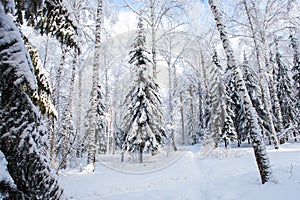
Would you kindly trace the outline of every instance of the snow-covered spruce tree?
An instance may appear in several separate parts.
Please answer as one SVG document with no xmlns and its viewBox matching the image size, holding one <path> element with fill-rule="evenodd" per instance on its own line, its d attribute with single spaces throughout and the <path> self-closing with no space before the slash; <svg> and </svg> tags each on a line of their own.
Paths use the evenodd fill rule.
<svg viewBox="0 0 300 200">
<path fill-rule="evenodd" d="M 288 69 L 286 65 L 283 61 L 282 56 L 278 48 L 278 40 L 275 40 L 276 51 L 275 56 L 276 67 L 275 74 L 277 86 L 277 92 L 279 100 L 281 111 L 283 118 L 283 122 L 284 128 L 288 128 L 288 127 L 296 124 L 296 113 L 294 107 L 295 100 L 292 95 L 292 88 L 290 76 L 288 74 Z"/>
<path fill-rule="evenodd" d="M 22 39 L 20 31 L 16 26 L 11 17 L 7 12 L 12 10 L 14 3 L 13 1 L 0 1 L 0 92 L 1 96 L 0 101 L 0 150 L 3 154 L 7 162 L 7 169 L 9 174 L 13 180 L 15 189 L 19 192 L 11 192 L 8 199 L 60 199 L 63 191 L 59 186 L 55 177 L 52 173 L 47 153 L 43 150 L 44 141 L 47 137 L 45 130 L 41 123 L 41 119 L 38 110 L 33 104 L 29 96 L 25 91 L 26 88 L 33 90 L 36 88 L 36 82 L 30 57 Z"/>
<path fill-rule="evenodd" d="M 264 142 L 262 136 L 262 131 L 259 125 L 258 121 L 258 117 L 248 93 L 245 83 L 243 79 L 243 75 L 235 60 L 230 42 L 228 38 L 227 32 L 224 25 L 222 13 L 218 9 L 215 0 L 208 0 L 208 1 L 218 29 L 225 53 L 227 57 L 227 63 L 229 67 L 233 72 L 236 84 L 247 118 L 249 121 L 251 129 L 250 132 L 250 136 L 252 141 L 254 152 L 260 175 L 262 184 L 268 182 L 271 178 L 272 172 L 269 159 Z"/>
<path fill-rule="evenodd" d="M 97 120 L 96 122 L 97 116 L 97 98 L 98 92 L 97 88 L 99 85 L 99 71 L 100 59 L 101 41 L 102 19 L 102 0 L 98 0 L 97 3 L 96 27 L 95 37 L 94 58 L 93 68 L 92 83 L 92 90 L 90 98 L 90 104 L 91 102 L 90 109 L 89 117 L 88 138 L 88 154 L 87 163 L 91 168 L 93 172 L 95 167 L 96 145 L 97 141 L 96 134 Z"/>
<path fill-rule="evenodd" d="M 268 113 L 265 111 L 264 106 L 262 100 L 262 94 L 260 88 L 258 77 L 258 76 L 255 70 L 251 67 L 250 66 L 246 56 L 244 52 L 244 60 L 241 66 L 245 83 L 247 89 L 253 105 L 258 115 L 258 117 L 259 123 L 262 129 L 268 134 L 265 135 L 267 135 L 271 138 L 273 137 L 271 129 L 272 129 L 271 125 L 268 122 Z M 246 127 L 247 131 L 249 137 L 249 126 Z"/>
<path fill-rule="evenodd" d="M 297 39 L 292 32 L 291 32 L 289 37 L 291 41 L 291 43 L 290 45 L 293 50 L 293 65 L 292 69 L 293 75 L 292 77 L 294 82 L 294 97 L 296 100 L 294 108 L 295 108 L 296 112 L 296 117 L 297 127 L 295 131 L 295 135 L 297 132 L 299 135 L 300 131 L 300 52 L 298 46 L 299 44 Z"/>
<path fill-rule="evenodd" d="M 68 46 L 72 48 L 76 48 L 80 52 L 77 41 L 77 35 L 73 33 L 77 31 L 77 27 L 75 24 L 74 16 L 71 15 L 63 1 L 64 0 L 45 0 L 43 8 L 39 11 L 38 16 L 39 16 L 38 21 L 34 24 L 35 28 L 39 30 L 41 34 L 50 34 L 63 44 L 68 44 Z"/>
<path fill-rule="evenodd" d="M 132 83 L 129 91 L 125 99 L 124 104 L 127 111 L 124 116 L 122 124 L 122 128 L 125 134 L 123 140 L 122 150 L 131 152 L 138 151 L 139 153 L 139 162 L 142 162 L 142 155 L 144 151 L 150 151 L 154 152 L 161 148 L 163 145 L 166 135 L 163 126 L 163 118 L 160 110 L 161 104 L 160 98 L 158 92 L 158 86 L 150 74 L 151 68 L 151 63 L 148 57 L 148 52 L 145 47 L 146 35 L 143 26 L 142 20 L 140 17 L 137 27 L 138 28 L 136 36 L 132 46 L 133 48 L 130 52 L 130 58 L 129 62 L 133 67 L 135 77 Z"/>
<path fill-rule="evenodd" d="M 247 120 L 242 105 L 237 89 L 234 79 L 234 76 L 232 72 L 228 67 L 225 72 L 224 79 L 226 83 L 226 91 L 229 97 L 230 98 L 228 103 L 230 107 L 234 114 L 233 118 L 232 118 L 237 135 L 237 139 L 238 147 L 240 147 L 241 143 L 248 139 L 249 139 L 250 129 L 249 123 L 247 123 Z"/>
<path fill-rule="evenodd" d="M 104 101 L 104 95 L 102 90 L 101 85 L 98 85 L 97 90 L 97 119 L 96 131 L 97 143 L 97 148 L 99 153 L 104 154 L 106 153 L 107 145 L 107 141 L 105 131 L 106 124 L 105 117 L 106 107 Z"/>
<path fill-rule="evenodd" d="M 211 99 L 211 106 L 212 112 L 210 120 L 210 125 L 211 136 L 214 140 L 216 147 L 218 144 L 222 139 L 225 143 L 225 147 L 227 147 L 229 141 L 236 141 L 237 136 L 232 118 L 234 117 L 234 114 L 230 107 L 229 101 L 230 101 L 222 75 L 222 68 L 219 62 L 218 56 L 216 50 L 214 50 L 213 58 L 213 64 L 211 68 L 210 74 L 211 78 L 210 95 Z"/>
</svg>

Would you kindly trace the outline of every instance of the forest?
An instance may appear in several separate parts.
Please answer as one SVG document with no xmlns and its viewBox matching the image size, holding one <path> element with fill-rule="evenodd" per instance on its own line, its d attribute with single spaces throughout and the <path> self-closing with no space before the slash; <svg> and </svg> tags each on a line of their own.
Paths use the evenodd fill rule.
<svg viewBox="0 0 300 200">
<path fill-rule="evenodd" d="M 296 0 L 141 0 L 0 0 L 0 199 L 67 199 L 60 181 L 62 173 L 72 169 L 84 168 L 89 174 L 95 173 L 97 163 L 106 158 L 116 158 L 120 166 L 126 163 L 147 163 L 151 159 L 168 159 L 162 155 L 192 149 L 205 155 L 220 147 L 229 153 L 232 149 L 242 153 L 244 147 L 251 147 L 261 185 L 273 181 L 272 163 L 268 154 L 268 150 L 279 150 L 287 143 L 297 144 L 300 140 L 300 2 Z"/>
</svg>

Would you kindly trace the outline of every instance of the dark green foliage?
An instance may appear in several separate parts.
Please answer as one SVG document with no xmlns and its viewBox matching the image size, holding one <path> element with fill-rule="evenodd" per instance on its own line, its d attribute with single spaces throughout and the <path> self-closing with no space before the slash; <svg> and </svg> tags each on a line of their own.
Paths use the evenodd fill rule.
<svg viewBox="0 0 300 200">
<path fill-rule="evenodd" d="M 296 99 L 295 103 L 296 117 L 297 126 L 298 132 L 297 130 L 298 134 L 300 130 L 300 56 L 299 47 L 298 49 L 299 44 L 297 38 L 296 39 L 292 33 L 291 33 L 289 37 L 291 41 L 291 43 L 290 45 L 293 51 L 293 65 L 292 69 L 293 75 L 292 77 L 294 82 L 294 90 L 295 90 L 294 94 L 294 98 Z"/>
<path fill-rule="evenodd" d="M 9 173 L 13 179 L 18 191 L 19 191 L 24 195 L 24 199 L 59 199 L 62 194 L 62 190 L 58 186 L 57 181 L 51 174 L 50 166 L 47 155 L 43 149 L 44 145 L 42 142 L 42 138 L 45 134 L 41 125 L 40 120 L 29 98 L 25 92 L 15 86 L 9 85 L 12 87 L 6 88 L 5 87 L 2 93 L 2 103 L 0 113 L 1 118 L 0 121 L 1 126 L 0 133 L 0 149 L 5 156 L 8 163 L 7 168 Z"/>
<path fill-rule="evenodd" d="M 276 39 L 276 50 L 275 59 L 276 65 L 275 72 L 274 70 L 276 80 L 277 88 L 277 92 L 278 96 L 283 119 L 283 124 L 285 128 L 296 124 L 295 117 L 296 117 L 296 113 L 294 108 L 295 100 L 293 97 L 292 92 L 292 88 L 290 76 L 288 74 L 288 70 L 287 66 L 284 62 L 281 54 L 278 49 L 278 42 Z"/>
<path fill-rule="evenodd" d="M 0 92 L 1 96 L 0 103 L 0 150 L 5 156 L 7 163 L 7 169 L 16 186 L 16 190 L 20 192 L 13 193 L 10 189 L 9 199 L 60 199 L 62 192 L 57 182 L 56 177 L 52 174 L 48 157 L 45 149 L 47 136 L 45 132 L 46 128 L 42 126 L 39 112 L 32 102 L 26 91 L 35 89 L 36 85 L 36 79 L 35 79 L 32 65 L 19 30 L 14 23 L 11 17 L 0 10 Z"/>
<path fill-rule="evenodd" d="M 50 34 L 54 37 L 58 39 L 61 43 L 66 45 L 70 47 L 74 47 L 78 49 L 77 39 L 76 34 L 77 36 L 77 28 L 74 24 L 74 22 L 65 6 L 62 4 L 62 0 L 46 0 L 44 4 L 44 6 L 40 12 L 39 10 L 39 16 L 37 22 L 35 26 L 40 31 L 42 35 L 45 34 Z"/>
<path fill-rule="evenodd" d="M 16 13 L 15 14 L 17 23 L 22 24 L 25 22 L 27 25 L 31 26 L 40 31 L 41 34 L 49 34 L 57 39 L 63 44 L 69 47 L 75 48 L 79 49 L 77 41 L 77 27 L 74 21 L 62 0 L 15 0 Z M 9 12 L 8 8 L 6 6 L 7 12 Z"/>
<path fill-rule="evenodd" d="M 225 82 L 222 75 L 222 70 L 216 50 L 215 50 L 212 58 L 214 65 L 212 68 L 211 73 L 213 83 L 212 83 L 210 91 L 211 98 L 211 102 L 212 114 L 210 120 L 210 124 L 212 133 L 215 139 L 216 145 L 221 141 L 225 141 L 225 145 L 227 148 L 227 142 L 231 141 L 235 141 L 237 139 L 237 135 L 236 130 L 234 126 L 233 118 L 235 117 L 234 113 L 231 108 L 232 101 L 229 95 L 228 90 L 226 90 Z"/>
</svg>

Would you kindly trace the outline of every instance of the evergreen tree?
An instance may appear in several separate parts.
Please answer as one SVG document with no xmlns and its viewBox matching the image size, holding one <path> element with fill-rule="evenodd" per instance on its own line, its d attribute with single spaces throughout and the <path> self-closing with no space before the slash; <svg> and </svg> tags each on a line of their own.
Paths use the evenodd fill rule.
<svg viewBox="0 0 300 200">
<path fill-rule="evenodd" d="M 244 55 L 244 60 L 241 66 L 244 77 L 245 84 L 254 107 L 258 115 L 259 124 L 264 131 L 267 132 L 270 137 L 272 137 L 272 136 L 267 117 L 267 114 L 264 108 L 262 100 L 262 95 L 260 89 L 258 77 L 257 73 L 250 67 L 249 63 L 245 54 Z M 250 127 L 246 125 L 247 132 L 248 137 L 250 132 L 249 133 Z"/>
<path fill-rule="evenodd" d="M 288 69 L 286 65 L 283 61 L 282 56 L 278 49 L 278 40 L 275 41 L 276 49 L 275 59 L 276 61 L 277 71 L 275 71 L 277 80 L 277 92 L 279 100 L 281 110 L 283 118 L 283 124 L 285 129 L 289 126 L 297 124 L 295 120 L 296 114 L 294 107 L 294 104 L 295 100 L 292 95 L 292 88 L 290 76 L 288 74 Z"/>
<path fill-rule="evenodd" d="M 250 137 L 250 125 L 251 124 L 247 123 L 247 119 L 238 93 L 232 72 L 232 71 L 227 68 L 226 70 L 224 79 L 225 79 L 227 87 L 226 86 L 226 91 L 229 97 L 229 101 L 228 102 L 232 111 L 233 111 L 234 115 L 234 117 L 232 118 L 235 129 L 237 134 L 237 140 L 239 148 L 241 146 L 239 145 Z"/>
<path fill-rule="evenodd" d="M 216 50 L 214 50 L 213 60 L 214 66 L 212 67 L 211 74 L 212 83 L 210 92 L 211 96 L 211 101 L 212 115 L 210 121 L 210 125 L 211 133 L 214 139 L 217 146 L 221 139 L 225 142 L 225 147 L 227 147 L 228 140 L 235 141 L 237 136 L 233 121 L 234 114 L 230 107 L 229 101 L 230 99 L 226 91 L 226 87 L 223 80 L 222 75 L 222 68 L 219 62 L 218 56 Z"/>
<path fill-rule="evenodd" d="M 294 87 L 295 93 L 294 91 L 295 97 L 294 98 L 296 99 L 294 109 L 295 107 L 296 113 L 296 117 L 297 127 L 295 131 L 299 134 L 300 128 L 300 53 L 298 47 L 299 44 L 297 38 L 291 33 L 289 37 L 291 41 L 290 47 L 291 46 L 293 50 L 293 68 L 292 66 L 293 76 L 292 76 L 294 83 Z"/>
<path fill-rule="evenodd" d="M 51 173 L 51 169 L 48 157 L 44 147 L 44 142 L 47 137 L 45 126 L 42 126 L 40 115 L 37 109 L 33 104 L 25 90 L 35 90 L 36 86 L 36 80 L 33 71 L 33 67 L 19 30 L 16 26 L 11 17 L 7 12 L 12 10 L 13 1 L 5 1 L 11 4 L 0 3 L 0 92 L 1 96 L 0 103 L 0 150 L 7 161 L 7 169 L 15 184 L 15 188 L 19 193 L 10 192 L 9 199 L 59 199 L 62 194 L 62 189 L 60 189 L 55 176 Z"/>
<path fill-rule="evenodd" d="M 125 104 L 127 111 L 123 119 L 122 126 L 125 134 L 122 147 L 123 151 L 128 151 L 130 152 L 139 151 L 139 161 L 142 162 L 142 155 L 144 151 L 156 151 L 161 148 L 164 142 L 165 134 L 164 128 L 162 127 L 163 121 L 162 113 L 159 109 L 161 105 L 160 97 L 157 91 L 159 86 L 154 82 L 153 78 L 150 74 L 151 67 L 151 63 L 147 56 L 148 52 L 145 46 L 146 38 L 141 17 L 137 27 L 138 29 L 133 45 L 132 44 L 133 50 L 130 51 L 130 58 L 129 63 L 133 65 L 135 78 L 125 99 Z"/>
<path fill-rule="evenodd" d="M 77 28 L 74 17 L 68 12 L 67 8 L 64 4 L 63 0 L 45 0 L 43 8 L 37 13 L 38 19 L 34 25 L 35 28 L 40 31 L 41 34 L 50 34 L 63 44 L 72 48 L 76 48 L 80 53 L 80 50 L 77 41 Z M 26 20 L 29 21 L 31 20 Z"/>
<path fill-rule="evenodd" d="M 105 153 L 107 148 L 106 141 L 105 127 L 106 125 L 105 117 L 106 107 L 104 101 L 104 95 L 103 93 L 100 85 L 98 85 L 97 90 L 97 100 L 96 98 L 97 104 L 97 124 L 96 131 L 98 147 L 98 152 L 103 154 Z"/>
</svg>

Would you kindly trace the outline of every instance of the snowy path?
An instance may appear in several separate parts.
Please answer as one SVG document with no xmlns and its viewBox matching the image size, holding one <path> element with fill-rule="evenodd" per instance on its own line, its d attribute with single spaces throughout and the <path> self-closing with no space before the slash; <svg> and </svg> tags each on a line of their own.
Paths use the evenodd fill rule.
<svg viewBox="0 0 300 200">
<path fill-rule="evenodd" d="M 100 199 L 113 200 L 127 200 L 144 199 L 159 200 L 163 199 L 182 200 L 186 199 L 193 200 L 212 200 L 223 199 L 227 200 L 240 199 L 270 199 L 275 200 L 285 198 L 290 200 L 299 199 L 300 191 L 300 144 L 288 144 L 283 146 L 279 151 L 269 150 L 269 154 L 271 159 L 273 170 L 278 182 L 277 184 L 271 183 L 263 185 L 260 184 L 259 176 L 251 148 L 245 148 L 225 150 L 216 150 L 207 158 L 200 160 L 198 152 L 194 149 L 186 151 L 182 157 L 172 165 L 168 167 L 153 173 L 139 174 L 134 174 L 126 173 L 114 170 L 97 163 L 95 172 L 91 173 L 72 171 L 63 171 L 61 177 L 61 183 L 69 199 L 88 200 L 96 200 Z"/>
</svg>

